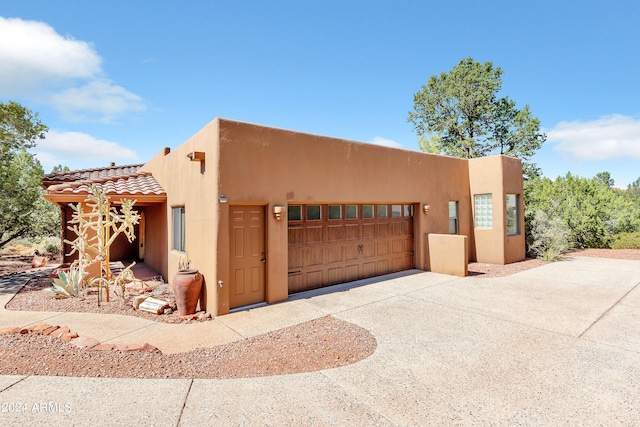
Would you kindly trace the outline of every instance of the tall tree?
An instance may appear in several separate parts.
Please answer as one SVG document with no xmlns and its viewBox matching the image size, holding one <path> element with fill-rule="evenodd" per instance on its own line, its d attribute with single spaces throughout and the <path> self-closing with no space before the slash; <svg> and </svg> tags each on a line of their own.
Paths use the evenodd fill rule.
<svg viewBox="0 0 640 427">
<path fill-rule="evenodd" d="M 608 188 L 612 188 L 615 184 L 615 180 L 611 177 L 611 174 L 607 171 L 603 171 L 605 172 L 600 172 L 596 174 L 595 179 L 600 182 L 607 186 Z"/>
<path fill-rule="evenodd" d="M 516 103 L 508 97 L 497 98 L 502 85 L 502 69 L 489 62 L 482 64 L 469 57 L 460 61 L 450 72 L 432 76 L 426 85 L 414 95 L 414 105 L 408 116 L 408 121 L 412 123 L 419 138 L 419 146 L 425 151 L 440 153 L 465 158 L 472 158 L 495 154 L 503 154 L 521 158 L 526 164 L 546 140 L 546 135 L 540 131 L 540 120 L 532 116 L 528 104 L 522 109 L 516 108 Z M 529 171 L 534 171 L 535 165 L 528 164 Z"/>
<path fill-rule="evenodd" d="M 44 235 L 58 232 L 59 211 L 50 203 L 43 199 L 41 183 L 43 171 L 39 161 L 28 150 L 36 145 L 37 141 L 43 138 L 48 128 L 40 122 L 37 114 L 15 102 L 11 101 L 6 103 L 0 102 L 0 248 L 14 238 L 30 235 Z"/>
<path fill-rule="evenodd" d="M 634 199 L 640 199 L 640 177 L 635 180 L 635 181 L 628 185 L 627 192 L 630 197 Z"/>
</svg>

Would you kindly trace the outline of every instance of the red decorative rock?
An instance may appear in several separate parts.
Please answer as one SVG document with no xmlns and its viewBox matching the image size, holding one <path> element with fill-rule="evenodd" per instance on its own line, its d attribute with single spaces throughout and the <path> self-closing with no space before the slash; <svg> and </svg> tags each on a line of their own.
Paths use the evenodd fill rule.
<svg viewBox="0 0 640 427">
<path fill-rule="evenodd" d="M 78 338 L 78 334 L 74 332 L 68 332 L 61 335 L 60 338 L 61 339 L 68 342 L 75 338 Z"/>
<path fill-rule="evenodd" d="M 50 326 L 50 327 L 45 329 L 40 332 L 41 335 L 45 336 L 49 335 L 53 332 L 59 329 L 59 326 Z"/>
<path fill-rule="evenodd" d="M 126 347 L 124 351 L 145 351 L 154 352 L 159 350 L 155 347 L 147 343 L 143 343 L 145 344 L 128 344 L 124 346 Z"/>
<path fill-rule="evenodd" d="M 42 322 L 35 325 L 28 326 L 27 329 L 30 331 L 37 333 L 39 333 L 44 330 L 52 326 L 52 325 L 49 324 L 44 322 Z"/>
<path fill-rule="evenodd" d="M 99 344 L 91 348 L 92 350 L 101 351 L 111 351 L 116 350 L 116 347 L 118 347 L 114 344 Z"/>
<path fill-rule="evenodd" d="M 89 337 L 76 337 L 78 338 L 74 338 L 69 342 L 75 346 L 84 349 L 90 349 L 100 344 L 101 343 L 97 340 Z"/>
<path fill-rule="evenodd" d="M 0 336 L 3 335 L 12 334 L 16 334 L 20 333 L 21 329 L 16 327 L 8 327 L 6 328 L 0 329 Z"/>
<path fill-rule="evenodd" d="M 66 326 L 61 326 L 63 327 L 60 327 L 56 330 L 50 333 L 50 336 L 54 338 L 59 338 L 66 333 L 70 333 L 70 329 Z"/>
</svg>

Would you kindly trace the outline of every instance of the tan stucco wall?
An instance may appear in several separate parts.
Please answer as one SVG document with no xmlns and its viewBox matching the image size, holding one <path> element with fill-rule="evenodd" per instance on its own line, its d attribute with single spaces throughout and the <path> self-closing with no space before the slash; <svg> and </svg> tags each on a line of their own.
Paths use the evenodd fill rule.
<svg viewBox="0 0 640 427">
<path fill-rule="evenodd" d="M 428 238 L 430 250 L 430 264 L 432 272 L 464 277 L 468 275 L 468 236 L 444 234 L 429 234 Z"/>
<path fill-rule="evenodd" d="M 176 149 L 166 154 L 164 149 L 143 166 L 142 170 L 150 172 L 166 192 L 167 198 L 165 209 L 165 241 L 160 243 L 164 248 L 166 261 L 157 258 L 162 255 L 150 248 L 152 241 L 151 235 L 147 240 L 147 258 L 150 265 L 166 265 L 166 270 L 162 272 L 170 283 L 177 271 L 180 258 L 186 255 L 172 249 L 172 208 L 184 206 L 186 220 L 185 235 L 186 253 L 191 261 L 190 267 L 198 269 L 204 277 L 205 291 L 200 304 L 215 315 L 217 302 L 215 293 L 209 290 L 215 289 L 216 277 L 216 270 L 218 215 L 218 121 L 214 120 Z M 205 153 L 205 163 L 190 160 L 186 155 L 196 151 Z M 156 228 L 151 222 L 151 215 L 147 215 L 147 228 Z"/>
<path fill-rule="evenodd" d="M 472 212 L 470 221 L 473 225 L 474 194 L 492 194 L 493 210 L 493 224 L 492 229 L 474 228 L 472 243 L 471 258 L 481 262 L 497 264 L 504 264 L 519 261 L 525 259 L 524 226 L 524 211 L 522 207 L 523 202 L 522 169 L 521 160 L 505 156 L 491 156 L 469 160 L 469 174 Z M 506 236 L 506 206 L 505 202 L 507 193 L 518 195 L 520 207 L 519 212 L 520 234 L 516 236 Z"/>
<path fill-rule="evenodd" d="M 428 270 L 430 266 L 429 234 L 448 234 L 448 201 L 458 201 L 459 234 L 467 237 L 467 259 L 479 260 L 501 264 L 508 262 L 504 255 L 505 245 L 518 247 L 519 239 L 504 240 L 504 210 L 494 209 L 494 229 L 476 231 L 475 237 L 473 226 L 472 192 L 496 192 L 495 200 L 504 200 L 504 190 L 509 185 L 501 175 L 504 168 L 510 175 L 509 180 L 522 180 L 515 173 L 516 167 L 512 160 L 503 156 L 467 160 L 391 148 L 255 125 L 223 119 L 215 119 L 174 151 L 159 153 L 141 169 L 152 173 L 168 195 L 163 217 L 156 218 L 151 209 L 147 209 L 147 262 L 171 280 L 177 269 L 181 253 L 172 250 L 171 207 L 185 206 L 186 216 L 186 246 L 192 267 L 200 270 L 205 277 L 206 309 L 216 315 L 229 312 L 229 207 L 235 205 L 260 205 L 266 208 L 266 301 L 271 303 L 288 299 L 287 257 L 288 253 L 287 219 L 276 220 L 272 214 L 274 205 L 319 203 L 358 203 L 413 204 L 415 208 L 414 218 L 415 268 Z M 204 152 L 206 157 L 204 167 L 187 159 L 187 154 L 195 151 Z M 152 236 L 161 233 L 163 226 L 166 238 L 152 249 Z M 423 213 L 422 207 L 425 203 L 431 207 L 428 214 Z M 222 194 L 228 199 L 227 203 L 218 202 Z"/>
<path fill-rule="evenodd" d="M 429 233 L 448 233 L 448 201 L 459 201 L 460 234 L 471 233 L 469 220 L 471 213 L 469 194 L 469 169 L 465 160 L 390 148 L 254 125 L 220 119 L 220 192 L 228 198 L 228 204 L 221 206 L 218 266 L 218 279 L 226 283 L 229 279 L 228 238 L 228 206 L 236 204 L 253 204 L 267 206 L 267 302 L 273 302 L 287 299 L 287 258 L 288 248 L 286 219 L 277 222 L 272 215 L 273 206 L 301 203 L 412 203 L 416 207 L 414 216 L 415 266 L 421 269 L 429 269 L 428 245 L 424 244 Z M 425 215 L 421 208 L 425 203 L 431 206 L 429 214 Z M 226 306 L 219 302 L 220 313 L 224 313 Z M 221 293 L 221 300 L 229 296 Z"/>
<path fill-rule="evenodd" d="M 518 159 L 502 156 L 502 174 L 504 194 L 514 194 L 518 195 L 519 235 L 508 236 L 505 232 L 505 264 L 507 264 L 524 260 L 526 256 L 526 248 L 524 224 L 524 206 L 522 168 L 522 162 Z M 506 204 L 503 208 L 506 216 Z"/>
</svg>

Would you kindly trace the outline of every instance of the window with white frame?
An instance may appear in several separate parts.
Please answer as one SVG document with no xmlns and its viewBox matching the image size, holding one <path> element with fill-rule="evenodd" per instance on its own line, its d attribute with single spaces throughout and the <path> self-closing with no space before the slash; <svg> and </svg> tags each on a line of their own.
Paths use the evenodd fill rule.
<svg viewBox="0 0 640 427">
<path fill-rule="evenodd" d="M 507 231 L 507 235 L 516 235 L 520 234 L 519 218 L 518 205 L 518 195 L 514 194 L 506 194 L 506 209 Z"/>
<path fill-rule="evenodd" d="M 184 252 L 186 251 L 185 240 L 185 207 L 173 207 L 172 210 L 172 217 L 173 231 L 172 248 L 177 251 Z"/>
<path fill-rule="evenodd" d="M 318 205 L 307 205 L 306 208 L 306 219 L 309 220 L 321 220 L 322 218 L 322 206 Z"/>
<path fill-rule="evenodd" d="M 474 196 L 475 225 L 476 228 L 482 228 L 489 229 L 493 227 L 492 204 L 492 194 L 478 194 Z"/>
<path fill-rule="evenodd" d="M 328 219 L 342 219 L 342 206 L 340 205 L 329 205 L 328 208 Z"/>
<path fill-rule="evenodd" d="M 449 234 L 458 234 L 458 201 L 449 201 Z"/>
</svg>

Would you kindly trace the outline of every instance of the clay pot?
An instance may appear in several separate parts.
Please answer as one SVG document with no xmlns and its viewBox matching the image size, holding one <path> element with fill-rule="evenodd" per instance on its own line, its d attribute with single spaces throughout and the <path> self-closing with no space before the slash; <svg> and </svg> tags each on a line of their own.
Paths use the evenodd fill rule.
<svg viewBox="0 0 640 427">
<path fill-rule="evenodd" d="M 189 269 L 187 270 L 179 270 L 173 279 L 172 286 L 174 291 L 177 308 L 180 315 L 184 316 L 194 314 L 196 309 L 202 286 L 203 276 L 195 269 Z"/>
</svg>

